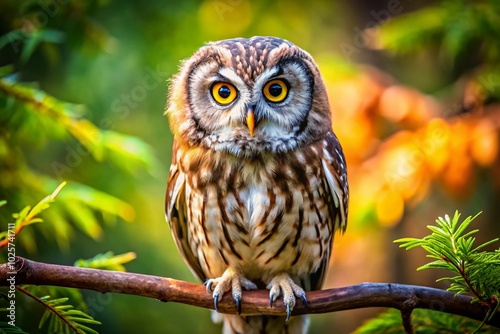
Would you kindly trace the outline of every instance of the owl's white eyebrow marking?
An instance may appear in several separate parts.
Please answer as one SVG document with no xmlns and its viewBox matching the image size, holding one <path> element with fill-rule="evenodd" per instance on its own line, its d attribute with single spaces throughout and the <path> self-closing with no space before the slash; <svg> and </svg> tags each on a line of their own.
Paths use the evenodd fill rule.
<svg viewBox="0 0 500 334">
<path fill-rule="evenodd" d="M 262 76 L 267 78 L 272 77 L 273 77 L 282 73 L 283 71 L 282 67 L 278 65 L 277 65 L 273 67 L 262 72 L 262 74 L 258 77 Z"/>
<path fill-rule="evenodd" d="M 232 83 L 238 86 L 244 86 L 245 84 L 241 77 L 232 69 L 227 67 L 222 67 L 218 72 L 219 75 L 225 78 L 226 78 Z"/>
</svg>

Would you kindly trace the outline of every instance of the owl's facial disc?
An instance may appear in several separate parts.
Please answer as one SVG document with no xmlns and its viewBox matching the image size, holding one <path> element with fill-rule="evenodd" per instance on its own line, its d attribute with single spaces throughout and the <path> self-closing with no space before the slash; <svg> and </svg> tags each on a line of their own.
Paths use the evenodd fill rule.
<svg viewBox="0 0 500 334">
<path fill-rule="evenodd" d="M 213 43 L 199 50 L 186 65 L 184 75 L 187 84 L 184 114 L 186 121 L 179 126 L 179 132 L 194 145 L 201 144 L 212 149 L 248 154 L 265 151 L 284 152 L 316 140 L 332 126 L 323 121 L 329 118 L 329 108 L 323 84 L 312 59 L 307 53 L 287 42 L 274 39 L 249 40 L 240 39 Z M 171 109 L 176 109 L 175 98 Z M 179 89 L 179 96 L 183 92 Z"/>
</svg>

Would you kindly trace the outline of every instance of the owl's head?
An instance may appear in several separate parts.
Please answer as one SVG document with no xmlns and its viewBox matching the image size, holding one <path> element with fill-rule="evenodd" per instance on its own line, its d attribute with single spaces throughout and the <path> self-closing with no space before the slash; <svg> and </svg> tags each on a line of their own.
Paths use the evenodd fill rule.
<svg viewBox="0 0 500 334">
<path fill-rule="evenodd" d="M 331 131 L 330 111 L 326 91 L 318 69 L 310 55 L 306 52 L 288 41 L 272 37 L 253 37 L 249 39 L 238 38 L 210 43 L 202 47 L 190 58 L 182 63 L 180 72 L 172 79 L 167 112 L 175 139 L 180 142 L 192 146 L 200 145 L 218 151 L 225 151 L 238 156 L 252 156 L 265 152 L 273 154 L 286 152 L 311 143 L 323 137 L 326 132 Z"/>
</svg>

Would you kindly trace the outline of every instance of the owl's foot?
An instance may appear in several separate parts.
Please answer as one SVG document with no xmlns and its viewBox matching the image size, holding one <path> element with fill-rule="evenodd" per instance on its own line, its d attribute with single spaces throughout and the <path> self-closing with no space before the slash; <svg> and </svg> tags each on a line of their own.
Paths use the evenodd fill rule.
<svg viewBox="0 0 500 334">
<path fill-rule="evenodd" d="M 237 308 L 239 314 L 241 313 L 241 309 L 242 287 L 249 290 L 257 289 L 257 286 L 233 268 L 229 267 L 225 271 L 221 277 L 216 278 L 212 279 L 208 279 L 205 283 L 207 292 L 212 294 L 213 297 L 215 310 L 218 311 L 218 301 L 222 298 L 223 294 L 231 289 L 233 298 L 235 300 Z"/>
<path fill-rule="evenodd" d="M 283 302 L 286 308 L 287 317 L 286 320 L 288 321 L 290 317 L 292 310 L 296 303 L 296 297 L 300 297 L 306 306 L 307 301 L 305 291 L 291 279 L 289 275 L 285 273 L 283 273 L 274 277 L 267 286 L 270 291 L 270 307 L 272 307 L 273 303 L 279 296 L 281 291 L 283 298 Z"/>
</svg>

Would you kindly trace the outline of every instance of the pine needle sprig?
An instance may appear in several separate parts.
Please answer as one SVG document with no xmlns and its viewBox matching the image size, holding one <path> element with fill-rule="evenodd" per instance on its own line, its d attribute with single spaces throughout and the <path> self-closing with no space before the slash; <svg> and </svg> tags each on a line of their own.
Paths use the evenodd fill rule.
<svg viewBox="0 0 500 334">
<path fill-rule="evenodd" d="M 400 247 L 408 250 L 417 247 L 421 247 L 428 252 L 427 257 L 435 260 L 416 269 L 419 270 L 438 268 L 454 272 L 456 276 L 442 277 L 436 281 L 449 281 L 450 285 L 447 290 L 453 291 L 457 294 L 468 294 L 473 297 L 472 302 L 480 302 L 488 306 L 488 310 L 482 324 L 476 329 L 475 334 L 495 314 L 499 307 L 498 298 L 500 291 L 500 249 L 492 252 L 484 251 L 485 247 L 497 242 L 500 238 L 496 238 L 474 247 L 475 239 L 474 234 L 478 232 L 477 229 L 466 232 L 467 228 L 479 214 L 474 217 L 470 216 L 460 222 L 460 213 L 456 212 L 453 217 L 446 215 L 436 220 L 436 226 L 426 226 L 433 232 L 421 239 L 415 238 L 404 238 L 393 241 L 401 244 Z"/>
<path fill-rule="evenodd" d="M 421 247 L 428 252 L 427 257 L 435 260 L 418 268 L 417 270 L 436 268 L 445 269 L 458 275 L 438 279 L 438 281 L 446 280 L 451 282 L 448 290 L 461 294 L 472 294 L 474 302 L 480 301 L 492 306 L 500 289 L 500 250 L 492 252 L 483 251 L 485 247 L 497 242 L 499 237 L 475 247 L 474 244 L 476 239 L 472 236 L 479 231 L 476 229 L 466 232 L 467 228 L 479 214 L 474 217 L 470 216 L 460 222 L 460 213 L 456 212 L 453 217 L 446 215 L 436 220 L 436 226 L 427 226 L 433 233 L 421 239 L 415 238 L 403 238 L 394 241 L 401 244 L 400 247 L 408 249 Z"/>
</svg>

